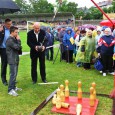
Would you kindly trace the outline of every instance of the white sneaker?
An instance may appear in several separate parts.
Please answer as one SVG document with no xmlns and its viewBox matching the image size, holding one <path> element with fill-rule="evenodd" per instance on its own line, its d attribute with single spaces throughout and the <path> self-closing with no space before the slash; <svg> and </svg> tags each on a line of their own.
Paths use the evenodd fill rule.
<svg viewBox="0 0 115 115">
<path fill-rule="evenodd" d="M 109 74 L 114 75 L 114 72 L 109 72 Z"/>
<path fill-rule="evenodd" d="M 102 71 L 99 72 L 102 73 Z"/>
<path fill-rule="evenodd" d="M 15 91 L 22 91 L 22 89 L 17 87 L 16 86 Z"/>
<path fill-rule="evenodd" d="M 106 76 L 106 73 L 103 73 L 103 76 Z"/>
<path fill-rule="evenodd" d="M 13 88 L 12 90 L 10 90 L 8 94 L 14 96 L 18 96 L 18 95 Z"/>
</svg>

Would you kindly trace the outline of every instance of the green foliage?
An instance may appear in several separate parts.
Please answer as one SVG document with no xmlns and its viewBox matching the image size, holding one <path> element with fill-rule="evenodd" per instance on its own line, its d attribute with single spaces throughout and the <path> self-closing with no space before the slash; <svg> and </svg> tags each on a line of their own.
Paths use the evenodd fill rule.
<svg viewBox="0 0 115 115">
<path fill-rule="evenodd" d="M 115 0 L 112 1 L 113 8 L 114 14 L 115 12 Z"/>
<path fill-rule="evenodd" d="M 53 5 L 50 3 L 49 4 L 47 0 L 29 0 L 31 5 L 32 5 L 32 7 L 33 11 L 31 12 L 38 13 L 53 13 L 54 9 Z"/>
<path fill-rule="evenodd" d="M 108 11 L 108 9 L 107 8 L 103 8 L 103 10 L 106 14 Z"/>
<path fill-rule="evenodd" d="M 84 15 L 83 19 L 88 20 L 89 20 L 93 19 L 93 15 L 89 14 L 91 13 L 86 13 L 88 14 Z"/>
<path fill-rule="evenodd" d="M 62 6 L 59 6 L 58 12 L 67 12 L 68 7 L 67 6 L 68 2 L 67 4 L 67 0 L 64 0 L 61 5 Z"/>
<path fill-rule="evenodd" d="M 76 16 L 77 12 L 77 7 L 78 5 L 74 2 L 67 2 L 67 0 L 63 0 L 61 5 L 57 6 L 59 7 L 58 12 L 72 12 L 72 14 Z M 58 0 L 57 1 L 58 3 Z"/>
<path fill-rule="evenodd" d="M 31 6 L 28 4 L 27 4 L 26 0 L 15 0 L 16 3 L 19 7 L 21 11 L 21 13 L 25 13 L 24 14 L 32 12 L 31 11 Z"/>
<path fill-rule="evenodd" d="M 77 11 L 76 18 L 80 19 L 80 17 L 84 17 L 84 12 L 82 10 L 78 12 Z"/>
<path fill-rule="evenodd" d="M 83 17 L 81 18 L 85 20 L 98 19 L 102 19 L 102 14 L 97 8 L 91 7 L 92 8 L 87 9 L 89 8 L 83 8 L 85 9 L 78 11 L 80 12 L 77 12 L 78 19 L 80 19 L 80 17 Z"/>
<path fill-rule="evenodd" d="M 76 14 L 77 10 L 77 6 L 79 6 L 74 2 L 70 2 L 67 4 L 68 10 L 67 8 L 67 12 L 73 12 L 71 13 Z"/>
<path fill-rule="evenodd" d="M 54 7 L 57 7 L 58 8 L 58 12 L 72 12 L 75 17 L 79 19 L 80 19 L 81 16 L 83 20 L 84 19 L 88 20 L 93 19 L 102 19 L 102 13 L 96 8 L 92 7 L 88 9 L 89 8 L 80 9 L 82 10 L 78 11 L 78 4 L 77 4 L 74 2 L 69 2 L 66 0 L 62 0 L 62 4 L 59 4 L 59 1 L 61 0 L 56 0 L 57 5 L 54 6 L 54 5 L 50 3 L 49 4 L 47 0 L 29 0 L 29 3 L 28 3 L 24 0 L 15 0 L 15 1 L 17 4 L 21 9 L 21 13 L 27 14 L 27 13 L 31 14 L 29 13 L 53 13 L 54 11 Z M 107 13 L 115 12 L 115 0 L 113 0 L 112 5 L 114 6 L 107 8 L 103 8 L 104 12 Z"/>
<path fill-rule="evenodd" d="M 113 7 L 109 7 L 108 9 L 108 13 L 110 13 L 114 12 Z"/>
<path fill-rule="evenodd" d="M 90 11 L 90 15 L 92 19 L 102 19 L 103 14 L 96 8 L 91 7 L 89 10 Z"/>
</svg>

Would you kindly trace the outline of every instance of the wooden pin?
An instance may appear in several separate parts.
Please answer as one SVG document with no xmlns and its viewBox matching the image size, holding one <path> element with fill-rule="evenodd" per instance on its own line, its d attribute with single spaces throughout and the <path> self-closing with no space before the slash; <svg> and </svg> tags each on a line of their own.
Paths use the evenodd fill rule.
<svg viewBox="0 0 115 115">
<path fill-rule="evenodd" d="M 62 102 L 61 105 L 61 107 L 65 108 L 69 108 L 70 104 L 68 103 L 66 103 Z"/>
<path fill-rule="evenodd" d="M 92 86 L 94 89 L 93 93 L 94 97 L 94 100 L 96 100 L 96 83 L 94 82 L 93 81 Z"/>
<path fill-rule="evenodd" d="M 94 88 L 92 86 L 90 89 L 90 102 L 89 102 L 91 107 L 93 107 L 95 103 L 93 92 L 94 92 Z"/>
<path fill-rule="evenodd" d="M 64 102 L 65 100 L 65 96 L 63 90 L 64 92 L 64 85 L 60 85 L 60 94 L 61 102 Z"/>
<path fill-rule="evenodd" d="M 60 109 L 61 107 L 61 101 L 60 97 L 57 97 L 56 102 L 56 109 Z"/>
<path fill-rule="evenodd" d="M 69 81 L 67 80 L 65 80 L 65 97 L 69 97 L 69 87 L 68 84 L 69 86 Z"/>
<path fill-rule="evenodd" d="M 56 95 L 55 93 L 52 100 L 52 104 L 55 105 L 56 105 L 56 98 L 57 100 Z"/>
<path fill-rule="evenodd" d="M 81 81 L 79 81 L 78 84 L 78 92 L 77 93 L 78 99 L 82 99 L 82 87 L 81 89 L 82 85 Z"/>
<path fill-rule="evenodd" d="M 82 105 L 81 104 L 77 104 L 76 109 L 76 115 L 80 115 L 82 111 Z"/>
</svg>

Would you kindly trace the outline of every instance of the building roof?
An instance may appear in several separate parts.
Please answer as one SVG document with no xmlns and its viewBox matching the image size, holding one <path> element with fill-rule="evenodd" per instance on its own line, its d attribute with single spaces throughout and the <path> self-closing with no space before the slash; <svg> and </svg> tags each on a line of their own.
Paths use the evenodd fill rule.
<svg viewBox="0 0 115 115">
<path fill-rule="evenodd" d="M 98 6 L 102 7 L 112 5 L 112 0 L 106 0 L 108 1 L 103 1 L 98 3 L 97 2 Z M 95 5 L 94 7 L 96 7 Z"/>
</svg>

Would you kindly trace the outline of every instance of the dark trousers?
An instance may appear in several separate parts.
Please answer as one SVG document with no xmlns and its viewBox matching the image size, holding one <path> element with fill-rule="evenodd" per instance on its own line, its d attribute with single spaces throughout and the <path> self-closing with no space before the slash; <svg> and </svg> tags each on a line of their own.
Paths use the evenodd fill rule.
<svg viewBox="0 0 115 115">
<path fill-rule="evenodd" d="M 33 82 L 37 82 L 37 62 L 39 57 L 39 64 L 40 68 L 39 66 L 40 70 L 40 73 L 42 81 L 46 80 L 46 76 L 45 67 L 45 52 L 41 52 L 43 53 L 39 52 L 36 56 L 37 57 L 33 57 L 31 60 L 31 75 Z"/>
<path fill-rule="evenodd" d="M 16 88 L 16 79 L 18 71 L 18 64 L 11 64 L 9 65 L 10 69 L 10 77 L 8 89 L 8 92 L 11 90 Z"/>
<path fill-rule="evenodd" d="M 73 50 L 66 50 L 66 62 L 70 62 L 69 63 L 73 62 Z"/>
<path fill-rule="evenodd" d="M 54 52 L 53 47 L 50 48 L 45 50 L 47 51 L 45 52 L 46 54 L 46 59 L 51 60 L 53 60 L 53 56 Z"/>
<path fill-rule="evenodd" d="M 60 44 L 60 48 L 61 56 L 61 60 L 66 60 L 66 55 L 65 48 L 63 47 L 66 47 L 62 44 Z"/>
<path fill-rule="evenodd" d="M 6 77 L 7 63 L 7 57 L 6 52 L 6 48 L 0 48 L 0 52 L 1 60 L 1 78 L 3 83 L 6 82 L 7 82 Z"/>
<path fill-rule="evenodd" d="M 112 56 L 114 55 L 102 55 L 101 53 L 101 59 L 103 67 L 103 71 L 102 69 L 103 73 L 106 73 L 108 69 L 109 72 L 113 72 L 113 61 Z"/>
<path fill-rule="evenodd" d="M 66 60 L 66 52 L 64 52 L 66 51 L 62 52 L 61 56 L 62 55 L 61 59 L 64 60 Z"/>
</svg>

